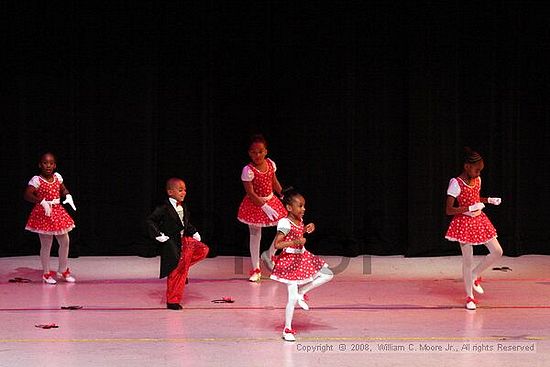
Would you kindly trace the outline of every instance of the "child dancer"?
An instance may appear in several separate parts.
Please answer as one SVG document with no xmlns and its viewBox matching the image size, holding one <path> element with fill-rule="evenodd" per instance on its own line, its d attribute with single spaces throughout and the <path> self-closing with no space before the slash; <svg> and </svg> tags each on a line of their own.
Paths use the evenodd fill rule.
<svg viewBox="0 0 550 367">
<path fill-rule="evenodd" d="M 275 241 L 275 249 L 283 249 L 275 262 L 271 278 L 280 282 L 287 284 L 288 292 L 288 300 L 285 311 L 285 325 L 282 336 L 285 341 L 295 341 L 295 332 L 292 328 L 292 321 L 296 302 L 305 310 L 309 310 L 306 293 L 319 286 L 333 279 L 333 274 L 326 263 L 319 257 L 315 256 L 304 248 L 306 241 L 303 234 L 313 232 L 315 228 L 314 224 L 310 223 L 304 226 L 303 217 L 305 210 L 305 200 L 303 196 L 293 189 L 283 192 L 283 202 L 288 212 L 287 218 L 279 219 Z M 303 286 L 298 289 L 299 284 Z"/>
<path fill-rule="evenodd" d="M 56 272 L 50 270 L 50 253 L 54 235 L 59 245 L 58 258 L 58 268 L 57 277 L 67 282 L 75 283 L 75 279 L 72 275 L 68 266 L 69 240 L 68 232 L 75 228 L 74 221 L 60 203 L 60 197 L 65 197 L 63 204 L 68 204 L 76 211 L 73 199 L 63 182 L 63 178 L 59 173 L 55 172 L 56 166 L 55 156 L 48 152 L 41 156 L 39 162 L 40 175 L 32 177 L 24 193 L 24 199 L 35 204 L 28 219 L 25 229 L 33 232 L 38 233 L 41 245 L 40 256 L 43 272 L 42 280 L 48 284 L 56 284 L 55 276 Z"/>
<path fill-rule="evenodd" d="M 181 178 L 169 178 L 166 183 L 166 189 L 168 198 L 163 204 L 158 206 L 146 220 L 150 236 L 162 244 L 161 251 L 160 278 L 167 277 L 166 304 L 167 308 L 173 310 L 179 310 L 183 308 L 180 303 L 182 299 L 185 286 L 190 267 L 205 258 L 210 249 L 201 241 L 201 237 L 197 230 L 189 221 L 189 213 L 183 201 L 186 195 L 186 184 Z"/>
<path fill-rule="evenodd" d="M 466 309 L 475 310 L 477 302 L 474 297 L 473 290 L 481 295 L 484 291 L 481 285 L 480 274 L 502 256 L 503 251 L 497 239 L 497 233 L 489 219 L 482 211 L 486 203 L 498 205 L 502 202 L 500 198 L 488 198 L 480 197 L 481 180 L 480 173 L 484 167 L 483 158 L 477 153 L 469 148 L 465 148 L 465 156 L 463 170 L 459 177 L 451 179 L 447 191 L 446 214 L 454 216 L 445 235 L 446 239 L 459 242 L 463 258 L 463 275 L 466 294 Z M 473 245 L 485 244 L 490 253 L 473 269 Z M 458 207 L 454 206 L 455 200 L 458 201 Z"/>
<path fill-rule="evenodd" d="M 278 220 L 286 216 L 286 211 L 278 198 L 274 195 L 273 191 L 280 195 L 282 188 L 276 176 L 277 167 L 271 159 L 267 158 L 267 143 L 262 135 L 254 135 L 251 140 L 248 151 L 251 161 L 242 171 L 241 178 L 246 194 L 240 205 L 237 216 L 238 220 L 248 225 L 250 234 L 249 243 L 252 266 L 249 281 L 256 282 L 261 281 L 260 260 L 261 228 L 275 226 Z M 261 256 L 270 270 L 273 268 L 272 258 L 275 250 L 272 244 L 268 250 L 263 252 Z"/>
</svg>

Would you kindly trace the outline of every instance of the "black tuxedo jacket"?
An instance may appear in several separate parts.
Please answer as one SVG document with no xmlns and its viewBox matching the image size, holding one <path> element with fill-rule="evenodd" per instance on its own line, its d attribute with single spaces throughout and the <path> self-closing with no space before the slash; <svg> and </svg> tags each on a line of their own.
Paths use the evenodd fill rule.
<svg viewBox="0 0 550 367">
<path fill-rule="evenodd" d="M 147 219 L 148 235 L 157 243 L 161 246 L 161 254 L 160 279 L 169 275 L 171 271 L 177 267 L 181 254 L 181 231 L 183 230 L 183 236 L 191 236 L 198 231 L 189 221 L 189 213 L 186 205 L 182 203 L 184 213 L 183 224 L 176 211 L 168 199 L 164 203 L 156 207 Z M 160 231 L 170 238 L 163 243 L 156 241 L 155 237 L 160 236 Z"/>
</svg>

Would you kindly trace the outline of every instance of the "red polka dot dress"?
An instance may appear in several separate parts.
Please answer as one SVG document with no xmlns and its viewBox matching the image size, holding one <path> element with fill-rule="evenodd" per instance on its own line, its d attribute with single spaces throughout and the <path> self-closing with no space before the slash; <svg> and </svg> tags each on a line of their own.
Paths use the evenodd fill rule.
<svg viewBox="0 0 550 367">
<path fill-rule="evenodd" d="M 29 231 L 42 234 L 59 235 L 67 233 L 73 229 L 75 225 L 73 220 L 65 209 L 60 203 L 60 187 L 63 180 L 60 174 L 54 173 L 52 182 L 49 182 L 40 176 L 35 176 L 29 181 L 29 185 L 33 186 L 37 189 L 36 193 L 40 200 L 53 201 L 51 214 L 49 217 L 45 215 L 45 211 L 41 204 L 37 203 L 32 210 L 29 216 L 25 229 Z"/>
<path fill-rule="evenodd" d="M 311 282 L 323 267 L 328 267 L 324 260 L 306 250 L 304 246 L 292 246 L 283 249 L 281 253 L 277 258 L 270 278 L 277 281 L 288 284 L 297 284 L 299 285 Z M 291 241 L 299 239 L 303 237 L 304 229 L 303 221 L 299 226 L 295 224 L 287 218 L 283 218 L 279 222 L 277 230 L 286 234 L 282 241 Z"/>
<path fill-rule="evenodd" d="M 242 201 L 238 210 L 237 219 L 246 224 L 261 227 L 269 227 L 277 225 L 278 220 L 286 216 L 287 212 L 280 200 L 273 194 L 273 180 L 276 169 L 275 163 L 271 159 L 266 159 L 268 168 L 265 172 L 261 172 L 251 164 L 244 167 L 241 177 L 242 181 L 250 181 L 256 194 L 261 197 L 268 198 L 267 204 L 276 211 L 280 215 L 274 220 L 270 220 L 268 216 L 263 211 L 260 206 L 255 205 L 253 201 L 246 195 Z"/>
<path fill-rule="evenodd" d="M 478 216 L 472 217 L 462 214 L 455 215 L 450 224 L 446 234 L 445 238 L 451 241 L 457 241 L 460 243 L 465 243 L 475 245 L 485 244 L 490 240 L 497 237 L 497 232 L 493 225 L 487 216 L 483 212 Z M 452 179 L 449 186 L 448 195 L 455 196 L 460 206 L 469 206 L 481 201 L 480 200 L 481 177 L 477 177 L 472 186 L 468 185 L 460 178 Z M 452 192 L 451 187 L 458 185 L 458 197 Z"/>
</svg>

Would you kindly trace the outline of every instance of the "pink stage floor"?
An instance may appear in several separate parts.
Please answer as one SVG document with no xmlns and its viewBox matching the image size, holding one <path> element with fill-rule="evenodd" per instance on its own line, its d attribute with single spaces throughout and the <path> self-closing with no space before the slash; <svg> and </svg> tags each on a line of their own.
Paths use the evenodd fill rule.
<svg viewBox="0 0 550 367">
<path fill-rule="evenodd" d="M 286 301 L 286 287 L 268 278 L 257 284 L 246 281 L 249 258 L 219 257 L 205 260 L 192 269 L 182 311 L 165 310 L 165 281 L 157 279 L 159 259 L 132 257 L 83 257 L 70 260 L 72 270 L 77 277 L 77 284 L 46 285 L 41 282 L 38 256 L 0 258 L 0 366 L 66 367 L 107 366 L 352 366 L 550 366 L 550 257 L 529 255 L 516 258 L 504 257 L 495 267 L 508 266 L 512 271 L 488 270 L 484 276 L 485 294 L 478 297 L 480 304 L 477 311 L 469 311 L 464 308 L 460 257 L 415 258 L 391 257 L 324 257 L 337 273 L 333 281 L 311 292 L 309 312 L 296 308 L 293 326 L 297 331 L 297 342 L 285 342 L 280 338 Z M 229 304 L 210 302 L 223 297 L 232 297 L 236 302 Z M 59 328 L 41 329 L 34 325 L 55 323 Z M 30 283 L 8 282 L 15 277 L 28 278 Z M 77 310 L 61 309 L 68 306 L 83 306 Z"/>
</svg>

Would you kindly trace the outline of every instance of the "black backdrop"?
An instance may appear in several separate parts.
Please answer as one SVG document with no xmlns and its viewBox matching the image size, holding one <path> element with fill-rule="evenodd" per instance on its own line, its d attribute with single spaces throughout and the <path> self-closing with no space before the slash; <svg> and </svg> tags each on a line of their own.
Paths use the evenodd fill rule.
<svg viewBox="0 0 550 367">
<path fill-rule="evenodd" d="M 486 156 L 482 194 L 503 197 L 503 205 L 485 209 L 496 226 L 506 255 L 550 254 L 549 187 L 549 99 L 550 13 L 544 1 L 220 1 L 2 2 L 2 114 L 1 239 L 0 256 L 38 253 L 38 237 L 23 230 L 31 205 L 21 198 L 28 179 L 37 172 L 38 154 L 49 149 L 58 155 L 58 168 L 78 205 L 71 255 L 154 255 L 143 237 L 143 219 L 163 197 L 163 183 L 168 176 L 182 176 L 188 184 L 188 201 L 195 223 L 215 255 L 247 255 L 247 228 L 234 218 L 243 193 L 239 172 L 247 162 L 247 139 L 251 133 L 262 132 L 269 140 L 270 155 L 278 165 L 281 184 L 298 187 L 307 198 L 307 219 L 317 223 L 317 231 L 309 246 L 314 253 L 353 256 L 365 254 L 420 256 L 459 254 L 457 246 L 442 239 L 450 219 L 443 214 L 447 180 L 460 173 L 461 148 L 468 144 Z"/>
</svg>

